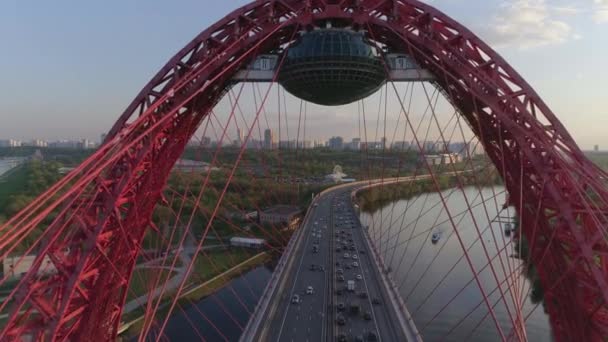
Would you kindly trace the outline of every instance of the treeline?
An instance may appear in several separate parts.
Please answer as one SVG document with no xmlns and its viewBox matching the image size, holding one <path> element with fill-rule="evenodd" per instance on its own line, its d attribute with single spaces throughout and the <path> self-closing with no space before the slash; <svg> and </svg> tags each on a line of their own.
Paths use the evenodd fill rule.
<svg viewBox="0 0 608 342">
<path fill-rule="evenodd" d="M 608 152 L 588 152 L 590 153 L 586 153 L 586 155 L 591 161 L 604 170 L 608 170 Z"/>
<path fill-rule="evenodd" d="M 482 187 L 502 184 L 502 180 L 496 169 L 492 168 L 486 170 L 463 173 L 457 176 L 443 174 L 436 177 L 437 185 L 431 178 L 420 179 L 412 182 L 406 181 L 401 183 L 382 186 L 372 187 L 359 192 L 358 196 L 358 200 L 361 210 L 372 214 L 385 207 L 395 201 L 402 200 L 407 200 L 424 193 L 442 191 L 461 185 L 466 186 L 477 186 Z"/>
<path fill-rule="evenodd" d="M 279 184 L 272 178 L 261 178 L 253 177 L 245 172 L 239 170 L 228 185 L 212 224 L 210 235 L 230 236 L 240 233 L 238 228 L 242 228 L 252 223 L 232 216 L 236 213 L 249 212 L 279 204 L 295 205 L 304 209 L 310 204 L 313 193 L 319 193 L 327 187 L 298 184 Z M 206 182 L 206 172 L 188 172 L 174 171 L 169 178 L 166 188 L 163 193 L 166 202 L 158 204 L 154 211 L 153 220 L 158 227 L 185 227 L 191 219 L 191 231 L 195 238 L 201 238 L 212 214 L 228 181 L 228 176 L 225 169 L 221 169 L 212 173 Z M 265 238 L 270 241 L 273 237 L 264 236 L 264 232 L 276 231 L 270 227 L 262 229 L 253 225 L 251 235 Z M 144 247 L 152 247 L 158 243 L 156 233 L 149 232 L 144 242 Z M 176 224 L 177 215 L 182 219 Z M 200 201 L 197 207 L 197 199 L 200 194 Z M 182 232 L 178 231 L 176 232 L 180 237 Z"/>
<path fill-rule="evenodd" d="M 59 172 L 61 164 L 56 162 L 29 161 L 23 165 L 6 177 L 0 185 L 0 222 L 5 221 L 7 217 L 10 217 L 23 209 L 35 198 L 59 180 L 61 176 Z"/>
<path fill-rule="evenodd" d="M 382 177 L 392 177 L 409 173 L 416 169 L 419 165 L 419 153 L 412 151 L 336 151 L 327 149 L 281 150 L 245 150 L 241 160 L 241 165 L 248 166 L 254 166 L 272 176 L 282 174 L 294 177 L 322 177 L 333 172 L 335 166 L 340 165 L 348 176 L 359 179 L 368 179 Z M 215 151 L 214 147 L 204 149 L 189 147 L 184 153 L 183 158 L 193 160 L 209 162 L 213 160 Z M 240 150 L 233 147 L 223 147 L 217 158 L 216 166 L 232 165 L 237 160 Z"/>
<path fill-rule="evenodd" d="M 28 157 L 33 155 L 37 150 L 41 151 L 45 161 L 54 161 L 66 166 L 75 166 L 79 164 L 92 154 L 96 150 L 89 149 L 57 148 L 46 148 L 26 146 L 22 147 L 0 147 L 0 158 L 11 157 Z"/>
</svg>

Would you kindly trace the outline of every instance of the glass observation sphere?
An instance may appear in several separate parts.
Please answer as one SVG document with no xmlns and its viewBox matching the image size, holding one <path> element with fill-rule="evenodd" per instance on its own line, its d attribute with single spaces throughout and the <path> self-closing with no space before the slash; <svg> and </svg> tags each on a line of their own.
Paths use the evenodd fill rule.
<svg viewBox="0 0 608 342">
<path fill-rule="evenodd" d="M 289 48 L 279 76 L 279 82 L 291 94 L 301 99 L 314 103 L 327 106 L 336 106 L 351 103 L 364 98 L 374 93 L 382 86 L 386 79 L 386 73 L 382 62 L 375 49 L 367 43 L 362 33 L 346 29 L 322 29 L 309 32 L 303 34 L 296 43 Z"/>
</svg>

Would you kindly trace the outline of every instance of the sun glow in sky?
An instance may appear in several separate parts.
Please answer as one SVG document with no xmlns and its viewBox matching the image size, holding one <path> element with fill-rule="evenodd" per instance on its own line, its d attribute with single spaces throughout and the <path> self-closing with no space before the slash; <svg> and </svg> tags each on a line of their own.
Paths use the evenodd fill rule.
<svg viewBox="0 0 608 342">
<path fill-rule="evenodd" d="M 144 85 L 171 56 L 201 31 L 248 1 L 173 0 L 89 1 L 63 0 L 33 2 L 29 1 L 7 0 L 0 3 L 0 132 L 0 138 L 31 139 L 89 138 L 97 141 L 100 134 L 107 130 Z M 585 150 L 596 144 L 608 149 L 608 98 L 605 85 L 608 78 L 608 0 L 512 0 L 437 0 L 427 1 L 466 26 L 495 48 L 537 91 Z M 327 138 L 326 122 L 310 123 L 311 138 Z M 322 114 L 332 123 L 343 119 L 345 109 L 325 109 Z M 331 130 L 332 135 L 355 136 L 350 125 L 342 125 Z"/>
</svg>

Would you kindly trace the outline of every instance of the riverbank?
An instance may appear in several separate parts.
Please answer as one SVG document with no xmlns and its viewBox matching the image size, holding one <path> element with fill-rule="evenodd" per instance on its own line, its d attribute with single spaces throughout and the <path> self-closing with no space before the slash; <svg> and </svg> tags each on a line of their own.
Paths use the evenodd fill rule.
<svg viewBox="0 0 608 342">
<path fill-rule="evenodd" d="M 266 252 L 262 252 L 248 259 L 201 284 L 193 284 L 181 295 L 177 303 L 180 307 L 189 307 L 193 302 L 199 301 L 221 289 L 233 279 L 248 271 L 265 263 L 271 260 L 271 255 Z M 142 308 L 132 312 L 123 319 L 124 323 L 119 327 L 118 333 L 121 339 L 128 339 L 138 335 L 142 328 L 144 323 L 144 313 Z M 166 317 L 171 300 L 166 298 L 160 306 L 156 318 L 157 320 Z"/>
<path fill-rule="evenodd" d="M 357 192 L 356 199 L 361 211 L 372 214 L 385 207 L 393 202 L 401 200 L 407 200 L 425 193 L 441 191 L 456 187 L 460 185 L 465 186 L 476 186 L 480 187 L 498 185 L 502 184 L 502 180 L 495 168 L 464 172 L 457 176 L 449 174 L 442 174 L 436 175 L 437 185 L 430 177 L 415 179 L 388 186 L 377 185 Z"/>
</svg>

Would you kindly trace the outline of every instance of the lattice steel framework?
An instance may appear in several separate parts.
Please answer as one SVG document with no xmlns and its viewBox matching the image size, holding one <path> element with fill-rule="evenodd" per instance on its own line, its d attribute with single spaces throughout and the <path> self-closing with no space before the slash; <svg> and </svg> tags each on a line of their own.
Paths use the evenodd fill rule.
<svg viewBox="0 0 608 342">
<path fill-rule="evenodd" d="M 8 324 L 2 333 L 8 340 L 27 334 L 41 339 L 83 341 L 92 336 L 99 342 L 115 339 L 127 288 L 146 229 L 155 229 L 150 219 L 172 167 L 201 122 L 229 87 L 232 76 L 258 54 L 278 50 L 293 40 L 295 32 L 316 26 L 321 21 L 338 19 L 354 28 L 366 31 L 370 40 L 412 56 L 420 66 L 433 72 L 437 77 L 436 83 L 465 118 L 504 177 L 512 203 L 519 203 L 524 236 L 531 242 L 533 259 L 544 262 L 537 265 L 545 291 L 546 303 L 557 340 L 605 341 L 608 337 L 608 253 L 606 241 L 606 174 L 586 160 L 570 135 L 532 88 L 494 51 L 466 28 L 430 6 L 413 0 L 261 0 L 242 7 L 204 31 L 172 58 L 143 89 L 114 125 L 103 147 L 91 158 L 8 224 L 35 227 L 53 210 L 60 212 L 48 225 L 43 244 L 33 268 L 20 282 Z M 59 271 L 55 276 L 41 278 L 36 275 L 47 255 Z M 79 175 L 79 180 L 70 185 L 70 190 L 52 199 L 50 195 Z M 24 319 L 34 310 L 40 314 L 33 319 Z"/>
</svg>

